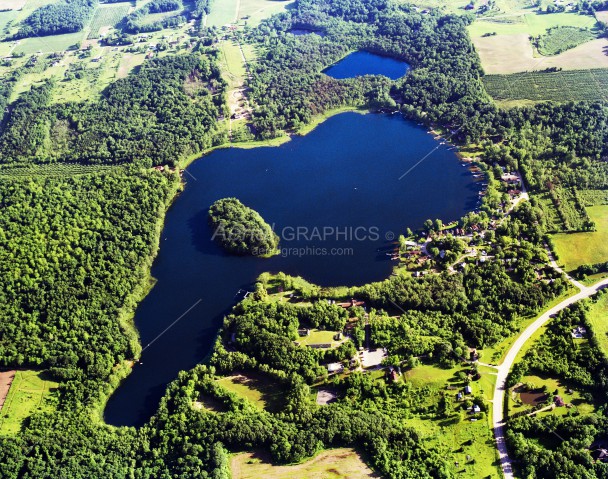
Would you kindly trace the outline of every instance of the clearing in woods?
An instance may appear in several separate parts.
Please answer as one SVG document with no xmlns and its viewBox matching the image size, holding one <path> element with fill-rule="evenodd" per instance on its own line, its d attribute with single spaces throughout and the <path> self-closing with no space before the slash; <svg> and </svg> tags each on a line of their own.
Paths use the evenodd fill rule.
<svg viewBox="0 0 608 479">
<path fill-rule="evenodd" d="M 46 377 L 44 372 L 23 370 L 16 372 L 5 402 L 0 413 L 0 435 L 13 435 L 18 433 L 21 429 L 23 421 L 34 413 L 51 411 L 55 408 L 52 393 L 57 387 L 58 383 L 50 380 Z"/>
<path fill-rule="evenodd" d="M 596 224 L 596 231 L 592 232 L 573 233 L 569 234 L 563 233 L 553 235 L 552 239 L 559 258 L 558 262 L 564 265 L 564 269 L 569 272 L 573 271 L 582 264 L 594 264 L 608 261 L 608 205 L 598 205 L 586 208 L 588 214 L 590 218 Z"/>
<path fill-rule="evenodd" d="M 231 461 L 232 479 L 238 479 L 289 479 L 295 478 L 318 479 L 355 479 L 380 478 L 363 461 L 361 457 L 356 451 L 346 448 L 324 450 L 313 458 L 301 464 L 286 466 L 275 466 L 270 463 L 270 459 L 265 453 L 242 453 L 232 456 Z"/>
<path fill-rule="evenodd" d="M 247 374 L 236 374 L 216 380 L 216 382 L 229 391 L 249 401 L 262 409 L 266 409 L 270 411 L 279 410 L 283 403 L 283 393 L 274 381 L 269 377 L 261 373 L 251 372 L 247 372 Z"/>
</svg>

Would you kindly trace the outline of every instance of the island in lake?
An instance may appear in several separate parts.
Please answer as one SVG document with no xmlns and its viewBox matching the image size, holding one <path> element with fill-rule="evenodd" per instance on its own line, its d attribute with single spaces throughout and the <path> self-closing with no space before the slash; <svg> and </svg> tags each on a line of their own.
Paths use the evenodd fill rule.
<svg viewBox="0 0 608 479">
<path fill-rule="evenodd" d="M 246 206 L 235 198 L 222 198 L 211 205 L 208 216 L 209 223 L 213 230 L 213 238 L 227 251 L 235 255 L 272 256 L 278 252 L 279 238 L 273 231 L 270 225 L 254 210 Z"/>
</svg>

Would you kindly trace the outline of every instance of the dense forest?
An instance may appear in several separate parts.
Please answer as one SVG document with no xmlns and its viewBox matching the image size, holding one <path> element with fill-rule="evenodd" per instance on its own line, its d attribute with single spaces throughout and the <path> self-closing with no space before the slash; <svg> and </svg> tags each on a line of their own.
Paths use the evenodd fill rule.
<svg viewBox="0 0 608 479">
<path fill-rule="evenodd" d="M 29 37 L 70 33 L 81 31 L 89 20 L 98 4 L 98 0 L 61 0 L 60 2 L 42 6 L 30 14 L 22 23 L 18 31 L 14 36 L 14 39 Z"/>
<path fill-rule="evenodd" d="M 138 161 L 151 164 L 174 164 L 181 159 L 223 142 L 226 134 L 217 129 L 217 120 L 223 112 L 225 83 L 215 62 L 196 54 L 190 54 L 150 60 L 135 74 L 111 84 L 98 101 L 89 103 L 51 104 L 54 83 L 50 81 L 22 95 L 11 107 L 0 136 L 1 163 L 57 162 L 104 163 L 118 164 Z"/>
<path fill-rule="evenodd" d="M 107 377 L 115 364 L 136 354 L 138 348 L 132 331 L 125 331 L 118 319 L 124 307 L 134 300 L 132 293 L 146 281 L 150 259 L 155 249 L 161 218 L 178 185 L 178 175 L 165 176 L 156 172 L 130 173 L 121 169 L 69 177 L 39 175 L 35 177 L 15 178 L 8 175 L 0 175 L 0 202 L 2 209 L 0 216 L 0 299 L 0 360 L 3 365 L 53 367 L 68 377 L 84 374 L 89 377 Z"/>
<path fill-rule="evenodd" d="M 208 213 L 208 220 L 212 230 L 212 238 L 216 241 L 228 252 L 239 255 L 268 256 L 276 253 L 279 243 L 279 238 L 270 225 L 254 210 L 244 205 L 237 198 L 224 198 L 212 203 Z"/>
</svg>

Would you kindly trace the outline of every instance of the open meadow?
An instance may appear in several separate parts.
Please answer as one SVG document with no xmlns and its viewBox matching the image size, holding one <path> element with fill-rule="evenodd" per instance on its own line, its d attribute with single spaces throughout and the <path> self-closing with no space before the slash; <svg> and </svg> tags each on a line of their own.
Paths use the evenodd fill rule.
<svg viewBox="0 0 608 479">
<path fill-rule="evenodd" d="M 221 27 L 230 24 L 245 22 L 250 26 L 255 26 L 263 19 L 269 17 L 275 13 L 279 13 L 293 3 L 293 0 L 224 0 L 214 2 L 211 8 L 211 12 L 207 19 L 207 25 Z"/>
<path fill-rule="evenodd" d="M 608 261 L 608 205 L 599 205 L 586 208 L 588 214 L 591 220 L 595 222 L 597 230 L 593 232 L 574 233 L 568 234 L 563 233 L 553 235 L 552 240 L 559 258 L 558 262 L 563 265 L 566 271 L 572 271 L 583 264 L 593 264 Z"/>
<path fill-rule="evenodd" d="M 559 395 L 569 407 L 561 406 L 556 408 L 552 403 L 537 413 L 541 416 L 550 415 L 565 415 L 572 411 L 582 415 L 589 414 L 594 412 L 594 405 L 588 402 L 582 397 L 581 392 L 572 388 L 563 380 L 547 376 L 529 375 L 523 377 L 521 381 L 524 386 L 511 389 L 508 396 L 508 415 L 533 413 L 534 409 L 547 400 L 547 395 Z"/>
<path fill-rule="evenodd" d="M 364 463 L 360 455 L 352 449 L 342 448 L 326 450 L 321 452 L 313 458 L 300 464 L 287 466 L 275 466 L 271 464 L 268 455 L 260 452 L 252 453 L 241 453 L 232 456 L 230 464 L 233 479 L 291 479 L 295 478 L 310 479 L 362 479 L 379 477 Z"/>
<path fill-rule="evenodd" d="M 22 426 L 23 421 L 28 418 L 31 414 L 38 412 L 46 412 L 54 410 L 54 401 L 51 393 L 59 386 L 56 382 L 48 380 L 41 371 L 17 371 L 14 378 L 4 404 L 0 412 L 0 435 L 13 435 L 18 433 Z"/>
</svg>

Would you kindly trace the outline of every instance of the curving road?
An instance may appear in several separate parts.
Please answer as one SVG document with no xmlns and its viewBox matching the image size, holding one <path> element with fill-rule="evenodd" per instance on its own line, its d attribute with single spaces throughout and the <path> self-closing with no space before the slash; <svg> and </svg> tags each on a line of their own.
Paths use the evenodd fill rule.
<svg viewBox="0 0 608 479">
<path fill-rule="evenodd" d="M 505 479 L 513 479 L 512 463 L 507 450 L 504 434 L 504 405 L 506 390 L 506 380 L 518 354 L 524 345 L 541 326 L 548 322 L 551 317 L 560 311 L 581 300 L 588 298 L 600 290 L 608 286 L 608 277 L 591 287 L 587 287 L 567 276 L 571 283 L 581 291 L 577 294 L 566 299 L 543 314 L 527 327 L 510 348 L 502 364 L 497 367 L 497 379 L 493 397 L 493 425 L 497 448 L 499 453 L 500 463 Z M 550 255 L 551 265 L 560 272 L 562 271 Z"/>
</svg>

